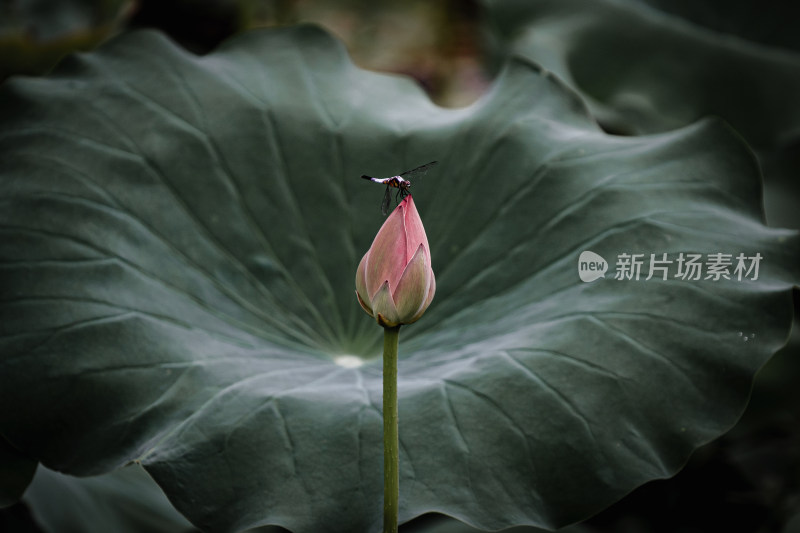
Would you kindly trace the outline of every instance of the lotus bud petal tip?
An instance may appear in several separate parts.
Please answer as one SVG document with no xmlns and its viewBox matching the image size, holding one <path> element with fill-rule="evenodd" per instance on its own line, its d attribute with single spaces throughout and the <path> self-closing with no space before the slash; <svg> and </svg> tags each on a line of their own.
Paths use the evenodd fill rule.
<svg viewBox="0 0 800 533">
<path fill-rule="evenodd" d="M 359 263 L 356 274 L 356 296 L 362 308 L 382 326 L 389 327 L 412 323 L 419 319 L 431 303 L 435 290 L 435 279 L 431 264 L 430 251 L 426 234 L 413 200 L 409 194 L 392 212 L 378 232 L 371 246 Z"/>
</svg>

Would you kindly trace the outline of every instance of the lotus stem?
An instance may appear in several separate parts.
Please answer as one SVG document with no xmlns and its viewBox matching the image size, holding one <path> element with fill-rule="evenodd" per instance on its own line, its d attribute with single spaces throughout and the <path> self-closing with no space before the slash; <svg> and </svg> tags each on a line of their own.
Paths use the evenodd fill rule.
<svg viewBox="0 0 800 533">
<path fill-rule="evenodd" d="M 400 326 L 384 327 L 383 384 L 384 457 L 384 533 L 397 533 L 398 529 L 399 501 L 399 443 L 398 420 L 397 385 L 397 367 L 399 336 Z"/>
</svg>

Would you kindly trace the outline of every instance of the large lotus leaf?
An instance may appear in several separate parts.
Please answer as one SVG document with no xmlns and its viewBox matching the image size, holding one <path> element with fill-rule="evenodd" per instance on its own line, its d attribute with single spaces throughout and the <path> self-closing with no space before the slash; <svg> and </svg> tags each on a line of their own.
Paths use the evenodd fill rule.
<svg viewBox="0 0 800 533">
<path fill-rule="evenodd" d="M 38 462 L 22 454 L 12 446 L 4 439 L 0 437 L 0 485 L 0 508 L 10 505 L 17 501 L 28 485 L 35 474 L 37 463 Z"/>
<path fill-rule="evenodd" d="M 197 531 L 170 504 L 160 489 L 140 466 L 132 465 L 101 476 L 80 478 L 65 475 L 40 467 L 23 500 L 27 505 L 36 522 L 47 533 L 140 533 L 145 531 L 151 533 L 184 533 Z"/>
<path fill-rule="evenodd" d="M 143 463 L 179 510 L 201 529 L 228 532 L 273 523 L 298 532 L 379 531 L 382 505 L 380 329 L 360 308 L 354 294 L 354 270 L 380 225 L 381 187 L 357 177 L 363 173 L 385 177 L 437 158 L 441 165 L 414 184 L 415 199 L 426 227 L 438 283 L 436 297 L 422 320 L 400 331 L 401 521 L 436 510 L 485 529 L 524 524 L 556 527 L 592 514 L 647 480 L 672 475 L 696 447 L 729 429 L 744 408 L 753 374 L 786 339 L 791 317 L 790 286 L 797 279 L 798 235 L 762 225 L 758 166 L 742 141 L 720 122 L 707 121 L 667 134 L 629 139 L 604 135 L 571 90 L 526 61 L 511 61 L 488 96 L 466 110 L 439 109 L 409 80 L 361 71 L 350 63 L 342 46 L 319 29 L 304 27 L 244 34 L 204 58 L 186 53 L 157 33 L 135 33 L 117 39 L 95 53 L 72 58 L 45 80 L 16 79 L 0 91 L 0 258 L 0 405 L 0 432 L 11 444 L 54 470 L 81 475 L 103 473 L 133 460 Z M 758 278 L 686 281 L 679 278 L 615 280 L 615 256 L 628 253 L 762 254 Z M 612 263 L 605 278 L 586 284 L 578 278 L 578 256 L 591 249 Z"/>
<path fill-rule="evenodd" d="M 707 115 L 720 116 L 730 123 L 752 143 L 760 147 L 782 146 L 790 141 L 799 142 L 800 112 L 797 96 L 800 91 L 800 54 L 792 50 L 770 47 L 732 35 L 720 33 L 644 5 L 645 0 L 484 0 L 498 34 L 513 51 L 540 63 L 580 91 L 596 116 L 611 129 L 628 133 L 660 132 L 685 125 Z M 745 23 L 753 23 L 754 17 L 747 9 L 734 10 L 727 4 L 719 4 L 726 13 L 715 19 L 730 19 L 733 12 Z M 693 12 L 700 2 L 686 3 L 671 2 L 669 10 Z M 788 34 L 796 37 L 796 29 L 790 22 L 784 27 Z M 768 12 L 762 4 L 751 7 Z M 777 8 L 769 17 L 783 12 Z"/>
<path fill-rule="evenodd" d="M 727 2 L 679 2 L 660 0 L 483 0 L 498 38 L 509 49 L 543 65 L 578 90 L 605 129 L 619 133 L 634 134 L 661 132 L 684 126 L 706 116 L 719 116 L 731 124 L 756 148 L 766 181 L 765 201 L 769 224 L 800 227 L 795 207 L 800 199 L 797 176 L 800 171 L 800 57 L 796 45 L 797 3 L 757 3 L 750 0 Z"/>
<path fill-rule="evenodd" d="M 764 45 L 800 52 L 800 35 L 796 30 L 795 23 L 800 15 L 800 4 L 793 2 L 785 2 L 781 0 L 768 0 L 764 2 L 753 0 L 729 0 L 725 2 L 714 0 L 618 0 L 624 2 L 639 3 L 681 18 L 714 31 Z"/>
</svg>

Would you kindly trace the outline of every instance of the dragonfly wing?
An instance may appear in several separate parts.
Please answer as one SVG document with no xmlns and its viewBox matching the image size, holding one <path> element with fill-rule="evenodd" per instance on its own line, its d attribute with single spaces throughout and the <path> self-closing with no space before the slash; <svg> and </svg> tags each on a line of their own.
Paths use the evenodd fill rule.
<svg viewBox="0 0 800 533">
<path fill-rule="evenodd" d="M 421 177 L 423 175 L 432 167 L 438 164 L 438 161 L 433 161 L 426 164 L 407 171 L 399 175 L 405 179 Z"/>
<path fill-rule="evenodd" d="M 391 189 L 388 185 L 381 203 L 381 211 L 384 216 L 388 214 L 391 201 Z"/>
</svg>

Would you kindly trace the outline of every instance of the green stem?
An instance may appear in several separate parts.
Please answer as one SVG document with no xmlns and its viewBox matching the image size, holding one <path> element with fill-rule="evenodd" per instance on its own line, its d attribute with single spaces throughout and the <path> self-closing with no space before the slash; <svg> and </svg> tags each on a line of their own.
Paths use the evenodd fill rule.
<svg viewBox="0 0 800 533">
<path fill-rule="evenodd" d="M 384 533 L 397 533 L 398 529 L 399 499 L 399 445 L 398 422 L 397 385 L 397 368 L 399 333 L 400 326 L 384 328 L 383 385 L 384 454 Z"/>
</svg>

